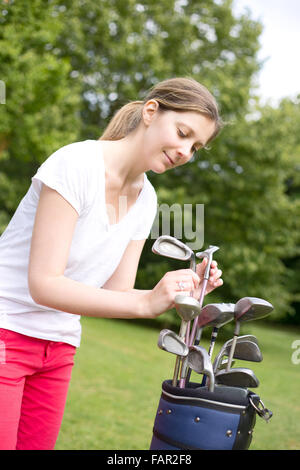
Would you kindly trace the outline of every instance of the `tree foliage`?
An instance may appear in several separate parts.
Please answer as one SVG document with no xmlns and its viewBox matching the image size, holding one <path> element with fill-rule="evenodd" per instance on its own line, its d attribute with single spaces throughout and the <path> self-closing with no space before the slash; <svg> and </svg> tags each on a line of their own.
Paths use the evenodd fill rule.
<svg viewBox="0 0 300 470">
<path fill-rule="evenodd" d="M 276 305 L 274 317 L 292 316 L 299 300 L 299 137 L 296 131 L 300 118 L 298 101 L 284 100 L 277 109 L 266 106 L 262 108 L 255 102 L 255 78 L 261 66 L 257 57 L 262 26 L 247 13 L 239 17 L 233 15 L 232 0 L 93 0 L 1 0 L 0 5 L 0 79 L 6 83 L 6 105 L 0 105 L 0 232 L 4 229 L 30 183 L 30 179 L 42 161 L 58 148 L 75 140 L 97 139 L 116 110 L 130 100 L 142 99 L 151 86 L 163 79 L 178 76 L 191 76 L 208 87 L 218 100 L 225 127 L 210 149 L 199 152 L 191 163 L 161 175 L 148 174 L 157 191 L 160 203 L 205 204 L 205 246 L 215 244 L 221 247 L 216 257 L 223 272 L 224 286 L 206 299 L 210 302 L 234 301 L 245 295 L 265 297 Z M 148 240 L 140 264 L 137 287 L 150 289 L 166 270 L 183 265 L 154 257 L 151 251 L 152 240 Z"/>
</svg>

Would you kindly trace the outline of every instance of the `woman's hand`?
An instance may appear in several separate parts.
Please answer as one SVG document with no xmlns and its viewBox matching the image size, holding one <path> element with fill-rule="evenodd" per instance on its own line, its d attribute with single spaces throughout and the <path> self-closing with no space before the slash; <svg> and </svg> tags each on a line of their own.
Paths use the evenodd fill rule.
<svg viewBox="0 0 300 470">
<path fill-rule="evenodd" d="M 154 288 L 144 296 L 145 303 L 144 307 L 145 317 L 150 318 L 154 318 L 157 316 L 174 307 L 174 299 L 176 295 L 181 294 L 189 295 L 199 288 L 200 279 L 197 273 L 190 269 L 182 269 L 179 270 L 167 272 Z"/>
<path fill-rule="evenodd" d="M 196 269 L 196 273 L 190 269 L 184 269 L 167 272 L 154 288 L 144 296 L 143 302 L 144 302 L 143 310 L 145 318 L 153 318 L 174 307 L 174 297 L 179 294 L 185 294 L 189 296 L 192 292 L 193 297 L 199 300 L 200 295 L 204 279 L 204 274 L 207 263 L 207 258 L 204 258 L 202 262 L 197 264 Z M 222 272 L 217 266 L 217 263 L 214 259 L 211 264 L 209 281 L 208 279 L 205 295 L 211 292 L 216 288 L 224 284 L 221 278 Z"/>
<path fill-rule="evenodd" d="M 205 292 L 206 295 L 214 290 L 214 289 L 223 285 L 223 280 L 221 279 L 222 271 L 218 267 L 217 261 L 213 260 L 211 264 L 210 271 L 210 275 Z M 200 282 L 199 288 L 195 290 L 193 296 L 197 299 L 199 299 L 204 279 L 204 275 L 205 269 L 207 265 L 207 258 L 204 258 L 201 263 L 198 263 L 196 267 L 196 271 L 201 281 Z"/>
</svg>

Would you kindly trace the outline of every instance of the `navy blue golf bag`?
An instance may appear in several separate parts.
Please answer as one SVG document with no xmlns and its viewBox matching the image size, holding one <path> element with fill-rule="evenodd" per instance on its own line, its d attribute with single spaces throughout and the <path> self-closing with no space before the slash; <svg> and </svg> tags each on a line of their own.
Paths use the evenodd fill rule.
<svg viewBox="0 0 300 470">
<path fill-rule="evenodd" d="M 252 434 L 256 419 L 256 413 L 268 421 L 273 413 L 265 408 L 259 396 L 245 388 L 232 387 L 216 385 L 214 392 L 210 392 L 207 387 L 202 387 L 196 383 L 189 383 L 187 388 L 172 387 L 172 380 L 167 380 L 162 383 L 162 392 L 155 420 L 150 450 L 225 450 L 248 449 L 252 439 Z"/>
</svg>

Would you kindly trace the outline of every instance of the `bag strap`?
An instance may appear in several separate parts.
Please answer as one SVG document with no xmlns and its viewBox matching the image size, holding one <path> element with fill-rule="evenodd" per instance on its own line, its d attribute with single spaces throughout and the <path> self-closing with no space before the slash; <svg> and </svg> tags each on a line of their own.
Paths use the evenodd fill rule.
<svg viewBox="0 0 300 470">
<path fill-rule="evenodd" d="M 250 403 L 260 417 L 264 419 L 267 424 L 269 420 L 270 420 L 273 415 L 272 411 L 266 408 L 264 404 L 258 395 L 254 393 L 250 393 L 249 395 L 249 399 Z"/>
</svg>

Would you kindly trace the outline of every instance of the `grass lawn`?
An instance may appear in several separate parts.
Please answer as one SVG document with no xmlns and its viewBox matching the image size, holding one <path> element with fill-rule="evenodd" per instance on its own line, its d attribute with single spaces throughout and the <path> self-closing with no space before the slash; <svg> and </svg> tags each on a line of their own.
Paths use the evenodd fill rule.
<svg viewBox="0 0 300 470">
<path fill-rule="evenodd" d="M 56 449 L 91 450 L 95 449 L 110 450 L 139 450 L 148 449 L 151 441 L 153 424 L 161 391 L 161 382 L 172 377 L 175 356 L 160 350 L 156 346 L 159 331 L 141 326 L 133 321 L 129 322 L 117 320 L 86 318 L 81 319 L 83 331 L 81 347 L 77 351 L 64 418 Z M 259 321 L 242 325 L 241 334 L 253 334 L 257 336 L 264 358 L 262 363 L 241 363 L 246 367 L 252 368 L 261 382 L 257 391 L 267 408 L 271 409 L 274 414 L 269 424 L 257 416 L 252 443 L 250 449 L 262 450 L 300 450 L 300 404 L 299 400 L 300 382 L 300 366 L 291 362 L 293 340 L 300 340 L 300 329 L 291 329 L 266 325 Z M 227 330 L 215 347 L 215 355 L 223 342 L 232 336 L 233 328 Z M 201 344 L 207 347 L 209 339 L 204 338 Z M 192 380 L 198 381 L 200 377 L 194 374 Z M 242 365 L 237 361 L 235 366 Z"/>
</svg>

